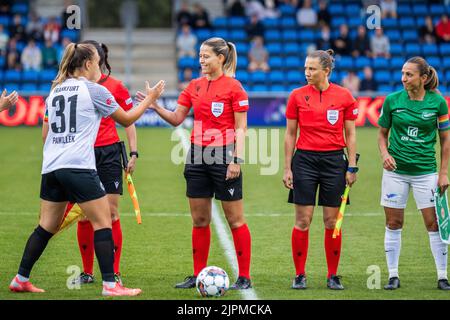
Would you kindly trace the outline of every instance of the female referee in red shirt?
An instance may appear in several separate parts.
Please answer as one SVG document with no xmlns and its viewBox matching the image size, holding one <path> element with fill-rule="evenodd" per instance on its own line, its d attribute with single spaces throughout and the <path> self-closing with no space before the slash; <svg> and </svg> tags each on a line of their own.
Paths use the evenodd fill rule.
<svg viewBox="0 0 450 320">
<path fill-rule="evenodd" d="M 120 270 L 120 262 L 122 246 L 122 232 L 118 213 L 119 199 L 123 192 L 123 183 L 120 144 L 118 143 L 120 140 L 116 128 L 115 122 L 112 118 L 108 117 L 101 120 L 95 144 L 96 165 L 98 174 L 107 194 L 112 221 L 112 229 L 114 245 L 114 271 L 116 281 L 121 283 Z M 108 60 L 108 49 L 106 45 L 93 40 L 87 40 L 80 43 L 93 45 L 97 50 L 100 57 L 100 69 L 109 73 L 103 74 L 97 82 L 109 90 L 121 108 L 127 111 L 133 107 L 132 99 L 126 87 L 118 80 L 110 76 L 111 70 Z M 94 256 L 94 231 L 91 222 L 85 219 L 78 222 L 77 237 L 83 265 L 83 271 L 78 279 L 81 284 L 92 283 L 94 280 L 93 270 Z M 133 173 L 138 155 L 137 148 L 137 138 L 135 125 L 133 124 L 125 129 L 130 149 L 130 158 L 127 169 L 127 173 Z M 44 122 L 43 133 L 45 139 L 48 130 L 48 124 Z M 71 210 L 74 204 L 69 204 L 66 210 L 66 214 Z"/>
<path fill-rule="evenodd" d="M 283 180 L 285 186 L 290 189 L 289 202 L 295 204 L 296 219 L 292 234 L 292 253 L 296 271 L 296 276 L 292 284 L 292 289 L 306 289 L 305 267 L 308 249 L 309 229 L 312 220 L 316 197 L 317 187 L 319 187 L 319 205 L 323 207 L 323 216 L 325 227 L 325 249 L 328 268 L 327 287 L 336 290 L 344 289 L 337 274 L 338 265 L 341 251 L 341 234 L 333 240 L 332 236 L 337 217 L 342 195 L 347 184 L 351 186 L 356 180 L 356 137 L 355 122 L 358 112 L 356 102 L 349 90 L 329 82 L 328 78 L 332 71 L 334 62 L 332 50 L 317 50 L 308 55 L 305 62 L 305 74 L 308 84 L 293 91 L 289 98 L 286 111 L 287 127 L 285 138 L 285 170 Z M 348 160 L 343 150 L 347 146 Z M 297 130 L 301 131 L 297 139 Z"/>
<path fill-rule="evenodd" d="M 203 42 L 200 48 L 199 58 L 203 77 L 192 80 L 188 86 L 179 96 L 177 109 L 173 112 L 169 111 L 155 103 L 152 108 L 166 121 L 174 126 L 180 125 L 186 118 L 190 109 L 194 108 L 194 126 L 191 136 L 191 149 L 187 158 L 184 173 L 187 184 L 187 191 L 193 223 L 192 236 L 194 274 L 175 286 L 177 288 L 195 288 L 197 274 L 207 265 L 210 245 L 210 230 L 212 197 L 222 201 L 222 207 L 232 232 L 239 268 L 239 276 L 235 284 L 229 289 L 246 289 L 251 288 L 250 274 L 251 238 L 248 227 L 244 219 L 242 193 L 242 176 L 240 166 L 243 156 L 243 149 L 247 124 L 248 96 L 239 81 L 234 78 L 236 68 L 237 56 L 235 45 L 220 38 L 212 38 Z"/>
</svg>

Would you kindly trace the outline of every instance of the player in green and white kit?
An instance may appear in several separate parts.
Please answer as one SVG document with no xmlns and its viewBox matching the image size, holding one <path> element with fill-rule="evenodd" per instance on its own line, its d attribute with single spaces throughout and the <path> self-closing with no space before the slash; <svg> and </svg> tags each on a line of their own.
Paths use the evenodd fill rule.
<svg viewBox="0 0 450 320">
<path fill-rule="evenodd" d="M 435 213 L 433 191 L 438 185 L 442 193 L 448 188 L 449 180 L 447 175 L 450 151 L 450 144 L 448 107 L 445 100 L 436 89 L 439 83 L 436 71 L 422 57 L 415 57 L 408 60 L 402 68 L 402 82 L 404 86 L 404 90 L 393 93 L 386 97 L 378 123 L 380 127 L 378 139 L 378 143 L 384 167 L 382 182 L 381 204 L 384 208 L 386 219 L 385 246 L 386 257 L 389 273 L 389 282 L 384 288 L 388 290 L 393 290 L 400 287 L 398 268 L 401 244 L 401 234 L 404 218 L 404 210 L 406 206 L 410 187 L 412 187 L 417 207 L 422 213 L 425 225 L 429 235 L 431 250 L 436 264 L 438 279 L 438 288 L 444 290 L 450 290 L 450 285 L 447 279 L 447 257 L 448 247 L 440 238 Z M 437 174 L 435 147 L 437 132 L 439 132 L 441 151 L 441 164 Z"/>
</svg>

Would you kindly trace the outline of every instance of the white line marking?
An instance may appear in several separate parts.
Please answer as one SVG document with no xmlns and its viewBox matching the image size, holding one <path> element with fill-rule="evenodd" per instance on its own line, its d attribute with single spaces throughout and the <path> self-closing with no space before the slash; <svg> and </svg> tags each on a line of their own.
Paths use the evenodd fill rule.
<svg viewBox="0 0 450 320">
<path fill-rule="evenodd" d="M 237 261 L 235 254 L 234 245 L 230 238 L 230 236 L 226 229 L 224 221 L 223 221 L 216 204 L 215 199 L 212 202 L 212 221 L 218 235 L 219 240 L 225 252 L 225 256 L 230 266 L 232 267 L 235 277 L 236 278 L 238 274 Z M 258 298 L 254 289 L 250 288 L 252 289 L 242 290 L 240 292 L 245 300 L 257 300 Z M 190 144 L 187 138 L 181 129 L 177 128 L 176 132 L 180 138 L 184 148 L 186 152 L 190 149 Z"/>
</svg>

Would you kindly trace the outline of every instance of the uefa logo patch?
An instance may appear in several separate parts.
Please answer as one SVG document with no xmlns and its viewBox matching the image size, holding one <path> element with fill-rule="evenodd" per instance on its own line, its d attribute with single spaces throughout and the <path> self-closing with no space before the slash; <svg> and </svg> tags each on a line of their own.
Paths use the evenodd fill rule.
<svg viewBox="0 0 450 320">
<path fill-rule="evenodd" d="M 220 102 L 212 102 L 211 106 L 211 110 L 212 114 L 216 117 L 218 117 L 223 113 L 224 109 L 224 103 Z"/>
<path fill-rule="evenodd" d="M 337 110 L 327 110 L 327 118 L 328 122 L 332 125 L 336 124 L 339 118 L 339 111 Z"/>
</svg>

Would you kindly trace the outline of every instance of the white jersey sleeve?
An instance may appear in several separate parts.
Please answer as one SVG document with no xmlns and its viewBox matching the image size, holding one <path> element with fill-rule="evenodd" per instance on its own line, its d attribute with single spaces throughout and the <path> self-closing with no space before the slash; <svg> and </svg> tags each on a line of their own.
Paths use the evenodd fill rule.
<svg viewBox="0 0 450 320">
<path fill-rule="evenodd" d="M 90 82 L 85 82 L 91 97 L 92 102 L 94 106 L 99 112 L 103 117 L 108 117 L 113 113 L 120 107 L 111 93 L 104 87 L 96 83 Z"/>
</svg>

